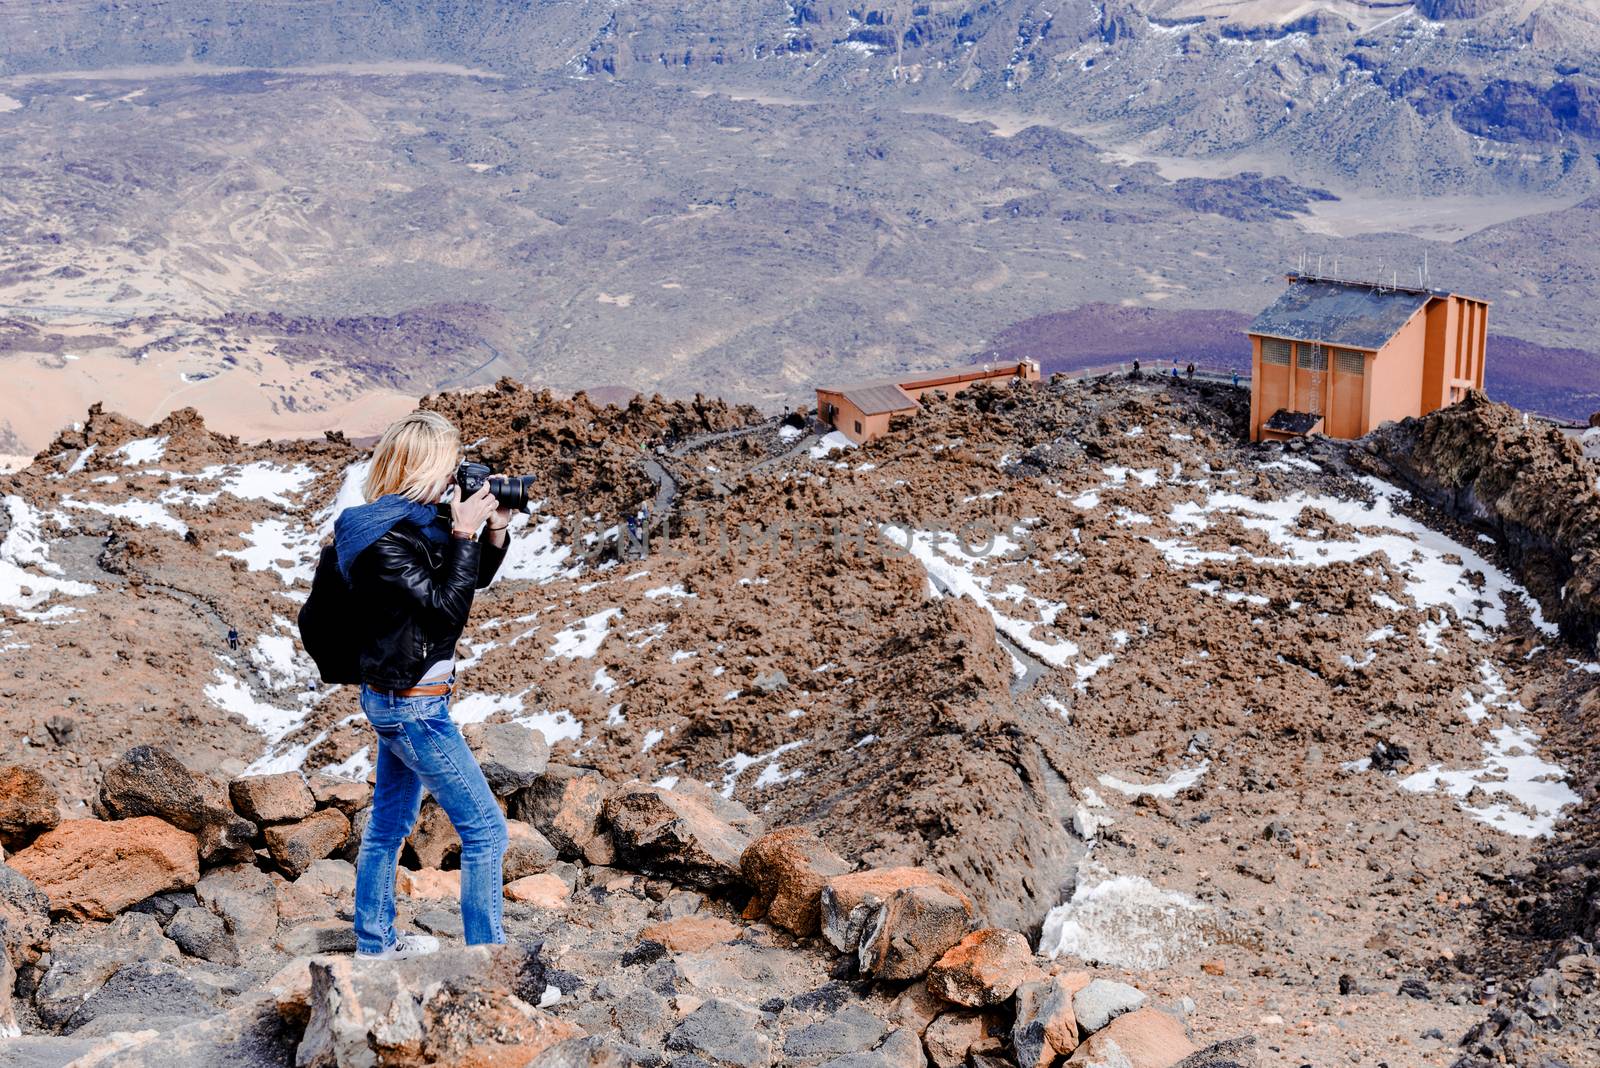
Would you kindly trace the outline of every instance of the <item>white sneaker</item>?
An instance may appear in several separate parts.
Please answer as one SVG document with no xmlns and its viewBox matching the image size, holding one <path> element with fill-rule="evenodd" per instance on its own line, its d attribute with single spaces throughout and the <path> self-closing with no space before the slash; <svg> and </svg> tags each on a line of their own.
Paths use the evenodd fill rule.
<svg viewBox="0 0 1600 1068">
<path fill-rule="evenodd" d="M 355 957 L 362 960 L 402 960 L 429 955 L 438 951 L 440 947 L 439 939 L 433 936 L 414 933 L 401 933 L 394 944 L 386 949 L 375 953 L 357 952 Z"/>
</svg>

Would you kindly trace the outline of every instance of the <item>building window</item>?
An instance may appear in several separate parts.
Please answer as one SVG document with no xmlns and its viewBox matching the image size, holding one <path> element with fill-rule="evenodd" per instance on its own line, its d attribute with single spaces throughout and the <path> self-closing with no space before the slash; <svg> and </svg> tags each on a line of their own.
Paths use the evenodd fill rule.
<svg viewBox="0 0 1600 1068">
<path fill-rule="evenodd" d="M 858 419 L 854 423 L 855 432 L 860 435 L 863 431 L 862 424 Z"/>
<path fill-rule="evenodd" d="M 1350 350 L 1335 350 L 1336 368 L 1340 374 L 1355 376 L 1364 376 L 1365 362 L 1365 357 L 1363 353 Z"/>
<path fill-rule="evenodd" d="M 1290 361 L 1290 344 L 1286 341 L 1264 337 L 1261 342 L 1262 360 L 1264 364 L 1287 366 Z"/>
<path fill-rule="evenodd" d="M 1326 371 L 1328 366 L 1327 351 L 1319 344 L 1314 344 L 1301 343 L 1298 347 L 1298 367 L 1303 370 L 1314 371 Z"/>
</svg>

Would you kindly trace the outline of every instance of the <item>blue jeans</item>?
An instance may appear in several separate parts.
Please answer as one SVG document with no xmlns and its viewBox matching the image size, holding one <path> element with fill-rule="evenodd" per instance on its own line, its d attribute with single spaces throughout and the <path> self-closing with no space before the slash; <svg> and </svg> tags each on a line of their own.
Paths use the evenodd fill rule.
<svg viewBox="0 0 1600 1068">
<path fill-rule="evenodd" d="M 376 782 L 369 822 L 363 835 L 358 856 L 354 921 L 359 952 L 379 952 L 395 944 L 395 884 L 399 853 L 417 820 L 424 787 L 440 803 L 461 840 L 461 910 L 467 944 L 499 944 L 505 941 L 502 925 L 502 864 L 508 841 L 507 823 L 477 763 L 449 714 L 448 696 L 400 698 L 362 686 L 361 707 L 377 735 Z"/>
</svg>

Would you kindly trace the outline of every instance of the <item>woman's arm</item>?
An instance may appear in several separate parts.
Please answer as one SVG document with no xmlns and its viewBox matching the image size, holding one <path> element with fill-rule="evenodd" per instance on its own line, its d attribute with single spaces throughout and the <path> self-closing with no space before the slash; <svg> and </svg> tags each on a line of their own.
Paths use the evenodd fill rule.
<svg viewBox="0 0 1600 1068">
<path fill-rule="evenodd" d="M 381 587 L 418 611 L 430 630 L 460 630 L 464 628 L 472 605 L 480 563 L 480 544 L 475 540 L 451 537 L 446 550 L 445 566 L 436 579 L 415 549 L 391 532 L 370 548 L 374 577 Z"/>
<path fill-rule="evenodd" d="M 511 509 L 498 508 L 489 518 L 479 539 L 480 553 L 477 588 L 482 589 L 491 583 L 505 557 L 508 544 L 508 528 L 512 515 Z"/>
</svg>

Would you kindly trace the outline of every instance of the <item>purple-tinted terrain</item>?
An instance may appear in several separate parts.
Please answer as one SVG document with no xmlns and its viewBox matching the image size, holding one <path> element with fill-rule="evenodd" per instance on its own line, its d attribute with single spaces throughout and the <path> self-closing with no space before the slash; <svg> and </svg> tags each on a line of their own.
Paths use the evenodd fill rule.
<svg viewBox="0 0 1600 1068">
<path fill-rule="evenodd" d="M 1030 357 L 1040 361 L 1045 375 L 1135 360 L 1193 362 L 1206 369 L 1249 371 L 1249 344 L 1244 332 L 1252 316 L 1225 310 L 1143 308 L 1094 303 L 1073 310 L 1040 315 L 1014 324 L 996 336 L 991 351 L 1006 359 Z M 1494 333 L 1491 323 L 1487 357 L 1486 391 L 1493 398 L 1526 410 L 1560 418 L 1582 421 L 1600 408 L 1600 354 L 1573 348 L 1556 348 Z"/>
</svg>

